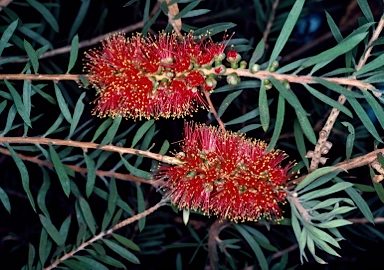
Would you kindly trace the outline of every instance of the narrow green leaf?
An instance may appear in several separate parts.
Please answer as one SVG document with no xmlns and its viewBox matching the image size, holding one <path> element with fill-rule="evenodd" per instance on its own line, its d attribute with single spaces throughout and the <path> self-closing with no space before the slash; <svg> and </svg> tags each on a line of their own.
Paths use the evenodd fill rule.
<svg viewBox="0 0 384 270">
<path fill-rule="evenodd" d="M 321 78 L 314 78 L 313 80 L 328 88 L 329 89 L 341 94 L 345 95 L 347 97 L 362 97 L 358 94 L 348 90 L 344 87 L 335 83 L 331 82 L 328 81 Z"/>
<path fill-rule="evenodd" d="M 75 20 L 74 21 L 71 27 L 68 39 L 68 41 L 71 40 L 78 31 L 78 30 L 82 23 L 88 11 L 88 10 L 91 0 L 81 0 L 82 2 L 82 3 L 79 10 Z"/>
<path fill-rule="evenodd" d="M 238 90 L 238 91 L 228 94 L 221 104 L 218 111 L 218 118 L 221 118 L 224 113 L 228 107 L 233 101 L 235 99 L 241 94 L 243 90 Z"/>
<path fill-rule="evenodd" d="M 307 168 L 307 169 L 309 168 L 309 164 L 308 159 L 306 156 L 307 151 L 306 148 L 304 140 L 303 132 L 301 127 L 298 121 L 294 121 L 294 135 L 296 143 L 297 148 L 301 157 L 303 162 Z"/>
<path fill-rule="evenodd" d="M 202 0 L 196 0 L 198 1 L 194 1 L 187 5 L 184 9 L 174 16 L 175 21 L 176 20 L 181 18 L 185 15 L 190 11 L 194 9 L 201 1 Z"/>
<path fill-rule="evenodd" d="M 145 203 L 144 198 L 140 185 L 137 183 L 136 182 L 137 194 L 138 212 L 139 213 L 145 211 Z M 140 232 L 144 229 L 146 220 L 145 216 L 138 221 L 138 224 Z"/>
<path fill-rule="evenodd" d="M 151 179 L 151 174 L 146 171 L 144 171 L 133 166 L 121 155 L 121 160 L 122 160 L 124 165 L 129 171 L 129 172 L 138 177 L 147 179 Z"/>
<path fill-rule="evenodd" d="M 44 46 L 49 46 L 50 49 L 53 49 L 53 46 L 51 42 L 44 37 L 39 33 L 24 25 L 21 25 L 16 29 L 28 37 L 32 40 Z"/>
<path fill-rule="evenodd" d="M 139 0 L 131 0 L 125 4 L 124 5 L 123 7 L 127 7 L 134 3 L 138 1 Z"/>
<path fill-rule="evenodd" d="M 60 158 L 53 146 L 50 143 L 49 147 L 51 160 L 53 164 L 60 181 L 60 183 L 66 196 L 68 197 L 70 193 L 70 180 L 68 176 L 64 166 L 60 159 Z"/>
<path fill-rule="evenodd" d="M 3 131 L 0 135 L 1 136 L 5 135 L 6 134 L 11 130 L 13 123 L 14 120 L 16 116 L 17 112 L 17 110 L 15 104 L 13 104 L 9 110 L 8 113 L 7 118 L 6 125 Z"/>
<path fill-rule="evenodd" d="M 56 131 L 57 131 L 57 130 L 63 121 L 64 119 L 64 117 L 62 113 L 60 113 L 60 114 L 54 123 L 42 136 L 43 137 L 45 137 Z"/>
<path fill-rule="evenodd" d="M 253 119 L 259 115 L 259 108 L 257 108 L 241 116 L 231 120 L 225 123 L 226 126 L 242 123 Z"/>
<path fill-rule="evenodd" d="M 337 109 L 349 116 L 352 117 L 353 117 L 351 111 L 344 106 L 342 105 L 338 102 L 332 99 L 318 91 L 309 85 L 307 84 L 303 84 L 306 89 L 314 96 L 323 102 L 331 106 L 332 107 Z"/>
<path fill-rule="evenodd" d="M 247 81 L 241 81 L 241 82 L 234 86 L 229 85 L 225 85 L 214 90 L 213 94 L 236 90 L 241 89 L 251 88 L 255 89 L 259 87 L 261 85 L 259 81 L 251 80 Z"/>
<path fill-rule="evenodd" d="M 7 27 L 7 28 L 3 33 L 3 34 L 0 40 L 0 57 L 4 49 L 7 45 L 9 40 L 12 36 L 18 24 L 18 19 L 14 21 Z"/>
<path fill-rule="evenodd" d="M 91 209 L 88 203 L 84 198 L 80 197 L 79 198 L 79 204 L 83 215 L 87 225 L 94 236 L 96 232 L 95 221 L 94 217 L 91 211 Z"/>
<path fill-rule="evenodd" d="M 283 127 L 285 112 L 285 100 L 283 96 L 281 95 L 279 95 L 277 111 L 275 126 L 271 139 L 268 146 L 267 151 L 268 152 L 274 149 L 281 133 L 282 127 Z"/>
<path fill-rule="evenodd" d="M 310 58 L 303 58 L 305 59 L 300 59 L 293 62 L 284 66 L 280 67 L 276 72 L 276 73 L 281 74 L 291 71 L 299 67 L 309 59 Z"/>
<path fill-rule="evenodd" d="M 4 101 L 0 103 L 0 115 L 2 113 L 5 108 L 7 104 L 7 100 L 4 100 Z"/>
<path fill-rule="evenodd" d="M 94 142 L 101 134 L 102 133 L 113 123 L 113 119 L 111 118 L 106 119 L 101 125 L 100 124 L 96 131 L 91 141 L 92 142 Z"/>
<path fill-rule="evenodd" d="M 64 221 L 61 226 L 59 231 L 60 235 L 63 237 L 64 243 L 66 240 L 69 232 L 71 221 L 71 215 L 69 215 Z"/>
<path fill-rule="evenodd" d="M 135 147 L 136 145 L 139 141 L 153 124 L 154 124 L 154 119 L 146 121 L 140 128 L 139 128 L 134 137 L 132 143 L 131 148 Z"/>
<path fill-rule="evenodd" d="M 143 20 L 144 24 L 148 22 L 150 9 L 150 0 L 146 0 L 144 8 Z"/>
<path fill-rule="evenodd" d="M 333 19 L 329 14 L 329 13 L 325 11 L 326 16 L 328 24 L 334 37 L 338 43 L 342 41 L 343 39 L 342 35 L 336 24 Z"/>
<path fill-rule="evenodd" d="M 348 122 L 344 122 L 346 121 L 340 123 L 342 124 L 348 128 L 348 131 L 349 133 L 347 137 L 346 144 L 346 158 L 347 160 L 350 159 L 354 145 L 355 135 L 355 131 L 353 125 Z"/>
<path fill-rule="evenodd" d="M 16 89 L 13 87 L 11 83 L 10 83 L 6 80 L 4 80 L 5 83 L 11 94 L 18 113 L 20 115 L 24 122 L 26 124 L 30 127 L 32 127 L 31 125 L 31 121 L 24 105 L 22 101 L 21 97 L 18 93 Z"/>
<path fill-rule="evenodd" d="M 55 32 L 59 32 L 59 28 L 58 23 L 54 16 L 53 15 L 44 5 L 40 3 L 35 0 L 27 0 L 28 3 L 37 10 L 50 25 Z"/>
<path fill-rule="evenodd" d="M 161 13 L 161 9 L 159 9 L 151 19 L 145 23 L 142 30 L 142 34 L 143 36 L 147 36 L 147 34 L 149 30 L 149 29 L 153 24 L 156 20 L 160 14 Z"/>
<path fill-rule="evenodd" d="M 34 90 L 41 96 L 49 102 L 54 105 L 56 105 L 56 101 L 51 95 L 47 94 L 38 87 L 37 87 L 34 85 L 32 85 L 33 90 Z"/>
<path fill-rule="evenodd" d="M 138 258 L 132 253 L 126 249 L 117 244 L 112 241 L 106 239 L 102 239 L 103 242 L 111 249 L 124 258 L 131 262 L 136 264 L 140 264 L 140 262 Z"/>
<path fill-rule="evenodd" d="M 323 185 L 336 177 L 340 172 L 340 170 L 338 170 L 329 173 L 317 178 L 316 180 L 309 184 L 298 192 L 298 194 L 302 194 L 314 189 L 322 185 Z M 316 205 L 316 207 L 312 207 L 315 209 L 319 205 L 321 205 L 321 203 L 320 203 Z"/>
<path fill-rule="evenodd" d="M 43 215 L 40 214 L 39 217 L 42 224 L 45 229 L 50 236 L 55 242 L 58 246 L 60 246 L 64 244 L 64 239 L 56 228 L 52 223 L 51 220 Z"/>
<path fill-rule="evenodd" d="M 69 73 L 72 69 L 74 66 L 76 62 L 78 57 L 79 43 L 79 38 L 77 34 L 73 37 L 73 38 L 71 42 L 70 58 L 69 61 L 68 68 L 66 73 Z"/>
<path fill-rule="evenodd" d="M 83 101 L 82 101 L 86 94 L 84 91 L 80 96 L 76 104 L 74 112 L 69 134 L 68 138 L 70 138 L 73 134 L 74 133 L 79 122 L 79 121 L 84 109 L 84 105 Z"/>
<path fill-rule="evenodd" d="M 0 199 L 3 205 L 8 212 L 10 215 L 11 213 L 11 207 L 10 203 L 9 198 L 5 191 L 0 187 Z"/>
<path fill-rule="evenodd" d="M 118 193 L 115 179 L 113 178 L 112 177 L 109 185 L 109 189 L 108 206 L 108 211 L 112 214 L 115 212 L 117 200 L 118 198 Z"/>
<path fill-rule="evenodd" d="M 46 199 L 46 195 L 49 189 L 50 185 L 50 178 L 45 168 L 41 167 L 42 168 L 43 178 L 43 182 L 40 189 L 38 193 L 37 199 L 37 203 L 40 209 L 44 215 L 48 218 L 50 218 L 50 215 L 48 209 L 47 210 L 45 199 Z"/>
<path fill-rule="evenodd" d="M 349 102 L 355 111 L 358 117 L 359 117 L 363 124 L 366 128 L 376 140 L 382 142 L 381 138 L 372 122 L 364 109 L 356 99 L 352 97 L 347 97 L 348 102 Z"/>
<path fill-rule="evenodd" d="M 28 269 L 32 270 L 33 264 L 35 258 L 36 252 L 34 246 L 30 243 L 29 243 L 28 260 Z"/>
<path fill-rule="evenodd" d="M 384 111 L 382 106 L 377 102 L 375 98 L 370 91 L 363 91 L 363 93 L 369 105 L 370 105 L 374 112 L 378 121 L 383 129 L 384 129 Z M 384 63 L 384 58 L 383 61 Z"/>
<path fill-rule="evenodd" d="M 261 39 L 257 45 L 255 49 L 249 62 L 249 66 L 250 68 L 259 60 L 260 60 L 264 53 L 265 49 L 265 44 L 264 39 Z"/>
<path fill-rule="evenodd" d="M 95 184 L 96 177 L 95 168 L 95 163 L 93 159 L 92 159 L 84 152 L 83 154 L 87 169 L 87 173 L 86 192 L 86 196 L 88 197 L 92 194 Z"/>
<path fill-rule="evenodd" d="M 102 264 L 98 262 L 91 258 L 83 256 L 74 256 L 77 260 L 81 262 L 86 264 L 86 269 L 99 270 L 108 270 L 108 268 Z"/>
<path fill-rule="evenodd" d="M 355 73 L 355 76 L 358 76 L 371 71 L 376 70 L 383 66 L 384 64 L 384 56 L 382 53 L 380 56 L 376 58 L 372 61 L 365 65 Z"/>
<path fill-rule="evenodd" d="M 39 248 L 39 257 L 41 265 L 44 266 L 45 263 L 48 257 L 52 246 L 52 242 L 48 239 L 48 235 L 47 231 L 43 228 L 42 228 L 40 237 Z"/>
<path fill-rule="evenodd" d="M 32 106 L 31 101 L 32 91 L 31 82 L 26 80 L 24 80 L 23 83 L 23 93 L 22 98 L 25 109 L 28 117 L 30 117 L 31 108 Z"/>
<path fill-rule="evenodd" d="M 159 154 L 164 155 L 165 155 L 168 150 L 170 146 L 169 142 L 167 141 L 169 140 L 165 140 L 159 152 Z"/>
<path fill-rule="evenodd" d="M 253 251 L 257 259 L 261 269 L 264 270 L 265 270 L 269 269 L 267 260 L 260 247 L 260 246 L 255 240 L 242 226 L 238 224 L 234 224 L 234 226 L 239 232 L 247 242 Z"/>
<path fill-rule="evenodd" d="M 316 136 L 312 127 L 309 121 L 305 111 L 300 102 L 292 91 L 285 88 L 279 81 L 272 77 L 270 77 L 270 79 L 274 86 L 276 87 L 280 94 L 282 94 L 284 98 L 288 101 L 295 110 L 297 117 L 297 118 L 302 128 L 302 130 L 310 142 L 315 145 L 317 141 Z"/>
<path fill-rule="evenodd" d="M 76 260 L 72 259 L 69 259 L 62 261 L 62 265 L 63 264 L 69 267 L 70 268 L 65 268 L 65 270 L 69 270 L 67 269 L 73 270 L 77 270 L 94 269 L 87 264 L 83 262 L 80 262 Z"/>
<path fill-rule="evenodd" d="M 271 66 L 272 62 L 275 61 L 283 49 L 290 35 L 294 28 L 302 10 L 305 0 L 296 0 L 288 15 L 286 20 L 281 30 L 274 47 L 270 58 L 269 65 L 267 66 Z"/>
<path fill-rule="evenodd" d="M 26 40 L 24 40 L 24 47 L 30 60 L 35 73 L 36 74 L 38 73 L 39 65 L 38 57 L 35 50 L 33 48 L 31 44 Z"/>
<path fill-rule="evenodd" d="M 374 22 L 374 18 L 369 5 L 367 1 L 368 0 L 357 0 L 357 2 L 361 9 L 368 22 Z"/>
<path fill-rule="evenodd" d="M 247 132 L 258 128 L 261 127 L 261 124 L 252 124 L 245 126 L 239 130 L 238 129 L 238 133 L 247 133 Z"/>
<path fill-rule="evenodd" d="M 210 36 L 212 36 L 216 34 L 227 30 L 236 26 L 236 24 L 232 23 L 222 22 L 224 23 L 220 23 L 212 24 L 210 25 L 199 29 L 195 31 L 194 31 L 193 35 L 196 37 L 209 33 Z"/>
<path fill-rule="evenodd" d="M 313 199 L 329 195 L 346 189 L 353 186 L 353 184 L 348 182 L 339 182 L 341 183 L 337 183 L 332 186 L 328 188 L 325 188 L 320 190 L 316 190 L 312 191 L 300 196 L 300 199 L 303 200 L 313 200 Z"/>
<path fill-rule="evenodd" d="M 203 15 L 210 12 L 212 10 L 206 9 L 195 9 L 197 10 L 193 10 L 184 15 L 183 18 L 191 18 Z"/>
<path fill-rule="evenodd" d="M 121 116 L 117 116 L 113 119 L 113 123 L 112 125 L 108 130 L 106 135 L 101 142 L 98 147 L 100 148 L 101 147 L 112 142 L 116 134 L 122 119 L 122 117 Z"/>
<path fill-rule="evenodd" d="M 312 57 L 301 65 L 304 68 L 323 62 L 331 61 L 351 50 L 355 47 L 366 37 L 367 33 L 361 33 L 345 39 L 334 47 L 323 52 L 317 55 Z"/>
<path fill-rule="evenodd" d="M 342 170 L 341 168 L 333 167 L 322 167 L 311 173 L 306 176 L 306 178 L 296 186 L 295 191 L 297 192 L 308 185 L 312 182 L 318 178 L 331 172 L 333 172 L 337 170 Z"/>
<path fill-rule="evenodd" d="M 31 192 L 29 186 L 29 174 L 27 169 L 24 163 L 20 157 L 17 154 L 9 145 L 10 144 L 5 144 L 8 150 L 10 151 L 11 155 L 15 162 L 17 167 L 18 167 L 21 177 L 23 189 L 24 189 L 26 193 L 32 207 L 35 212 L 36 212 L 36 208 L 34 200 Z"/>
<path fill-rule="evenodd" d="M 384 203 L 384 189 L 381 183 L 379 183 L 373 182 L 373 187 L 374 187 L 376 192 L 382 203 Z"/>
<path fill-rule="evenodd" d="M 373 224 L 374 224 L 374 218 L 369 206 L 366 202 L 356 190 L 352 187 L 345 189 L 346 192 L 355 203 L 356 205 L 367 220 Z M 343 180 L 341 178 L 337 177 L 335 177 L 335 181 L 338 182 L 343 182 Z"/>
<path fill-rule="evenodd" d="M 119 242 L 126 247 L 136 251 L 140 251 L 140 250 L 139 246 L 134 243 L 134 242 L 127 238 L 117 234 L 113 233 L 112 236 Z"/>
<path fill-rule="evenodd" d="M 60 89 L 56 83 L 54 85 L 56 97 L 57 97 L 58 104 L 61 111 L 66 120 L 71 124 L 72 122 L 72 117 L 70 112 L 68 108 L 68 105 L 63 96 Z"/>
<path fill-rule="evenodd" d="M 109 256 L 105 255 L 101 255 L 92 250 L 86 249 L 85 250 L 89 253 L 93 256 L 93 257 L 106 264 L 119 268 L 127 269 L 124 264 L 123 264 L 119 261 Z"/>
<path fill-rule="evenodd" d="M 265 133 L 268 130 L 270 119 L 269 109 L 267 96 L 266 89 L 264 85 L 264 83 L 262 83 L 259 93 L 259 105 L 260 119 L 261 125 Z"/>
</svg>

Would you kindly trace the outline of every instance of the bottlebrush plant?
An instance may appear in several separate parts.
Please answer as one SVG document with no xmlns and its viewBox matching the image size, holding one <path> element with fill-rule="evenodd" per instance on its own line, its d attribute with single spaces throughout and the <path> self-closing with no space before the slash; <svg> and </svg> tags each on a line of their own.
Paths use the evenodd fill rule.
<svg viewBox="0 0 384 270">
<path fill-rule="evenodd" d="M 11 269 L 300 269 L 328 263 L 336 269 L 341 262 L 351 269 L 371 265 L 383 245 L 384 159 L 383 137 L 384 117 L 382 90 L 384 81 L 383 30 L 383 1 L 316 1 L 312 0 L 230 1 L 173 0 L 143 1 L 28 1 L 1 1 L 0 78 L 0 233 L 1 261 Z"/>
</svg>

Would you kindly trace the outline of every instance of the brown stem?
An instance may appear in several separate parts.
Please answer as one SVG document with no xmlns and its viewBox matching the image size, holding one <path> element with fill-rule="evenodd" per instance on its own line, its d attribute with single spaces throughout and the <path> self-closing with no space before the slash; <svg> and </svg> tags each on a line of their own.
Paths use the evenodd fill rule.
<svg viewBox="0 0 384 270">
<path fill-rule="evenodd" d="M 275 17 L 276 10 L 279 3 L 279 0 L 275 0 L 273 3 L 272 8 L 270 15 L 270 17 L 265 30 L 263 36 L 264 43 L 267 43 L 267 40 L 271 29 L 274 21 Z"/>
<path fill-rule="evenodd" d="M 132 154 L 146 157 L 170 164 L 179 165 L 183 164 L 179 159 L 172 157 L 158 154 L 147 151 L 140 150 L 132 148 L 127 148 L 110 145 L 105 145 L 100 147 L 100 145 L 95 143 L 89 142 L 80 142 L 69 140 L 53 139 L 49 138 L 29 137 L 4 137 L 0 136 L 0 143 L 19 144 L 42 144 L 46 145 L 50 144 L 55 145 L 61 145 L 80 148 L 85 149 L 98 149 L 106 151 L 116 152 L 120 154 Z"/>
<path fill-rule="evenodd" d="M 368 165 L 375 161 L 377 159 L 377 155 L 379 154 L 383 155 L 384 153 L 384 149 L 378 149 L 359 157 L 341 162 L 333 166 L 336 168 L 341 168 L 345 170 L 346 171 L 356 168 Z M 292 184 L 296 185 L 298 184 L 305 179 L 308 175 L 304 175 L 296 179 L 294 179 L 288 182 L 288 184 Z"/>
<path fill-rule="evenodd" d="M 110 229 L 106 231 L 104 231 L 95 236 L 86 242 L 82 243 L 80 246 L 73 250 L 56 260 L 50 265 L 47 267 L 43 269 L 45 270 L 49 270 L 55 268 L 62 262 L 72 257 L 76 253 L 84 249 L 91 244 L 101 239 L 106 236 L 111 234 L 116 230 L 122 227 L 132 223 L 138 220 L 151 214 L 166 203 L 167 202 L 163 200 L 158 203 L 152 207 L 143 212 L 139 213 L 138 214 L 120 222 Z"/>
<path fill-rule="evenodd" d="M 218 260 L 217 255 L 217 243 L 221 241 L 219 237 L 220 232 L 226 227 L 228 226 L 229 222 L 226 220 L 217 219 L 211 226 L 209 229 L 208 248 L 209 253 L 209 257 L 210 269 L 215 269 L 215 264 Z"/>
<path fill-rule="evenodd" d="M 319 84 L 316 80 L 320 78 L 329 82 L 335 83 L 340 85 L 344 85 L 356 87 L 361 89 L 365 89 L 374 90 L 375 88 L 372 84 L 366 83 L 359 80 L 355 78 L 321 77 L 311 76 L 304 76 L 285 74 L 280 74 L 268 71 L 260 71 L 254 74 L 250 72 L 246 69 L 240 69 L 227 68 L 226 73 L 221 75 L 225 76 L 236 72 L 238 76 L 243 77 L 256 78 L 254 79 L 264 80 L 272 77 L 280 81 L 285 80 L 291 83 L 308 84 Z M 10 80 L 49 80 L 54 81 L 67 80 L 80 81 L 79 76 L 83 76 L 91 79 L 92 75 L 82 74 L 14 74 L 0 74 L 0 81 L 5 79 Z M 209 70 L 200 68 L 202 69 L 197 69 L 202 72 L 206 75 L 215 74 L 213 69 Z M 148 76 L 154 77 L 158 80 L 162 79 L 166 76 L 162 76 L 150 74 Z M 177 76 L 182 74 L 176 74 Z"/>
<path fill-rule="evenodd" d="M 116 179 L 128 181 L 132 181 L 140 183 L 144 183 L 153 185 L 154 187 L 158 187 L 163 185 L 163 181 L 159 180 L 156 181 L 152 180 L 143 179 L 130 174 L 116 173 L 118 172 L 111 171 L 95 170 L 95 174 L 100 177 L 113 177 Z M 41 160 L 36 157 L 24 155 L 19 153 L 17 153 L 18 156 L 23 160 L 24 160 L 35 163 L 36 164 L 51 168 L 53 167 L 53 164 L 47 161 L 45 161 Z M 79 167 L 81 166 L 63 164 L 65 166 L 76 172 L 81 173 L 88 173 L 88 172 L 87 168 Z M 11 156 L 11 154 L 8 149 L 0 148 L 0 153 Z"/>
<path fill-rule="evenodd" d="M 180 39 L 181 38 L 183 37 L 181 33 L 182 26 L 182 22 L 180 18 L 175 20 L 174 18 L 179 12 L 178 4 L 176 3 L 169 5 L 169 3 L 173 0 L 166 0 L 166 1 L 168 5 L 168 18 L 169 22 Z"/>
<path fill-rule="evenodd" d="M 338 116 L 340 112 L 337 108 L 333 108 L 323 128 L 320 132 L 318 141 L 313 152 L 314 152 L 311 162 L 310 167 L 310 173 L 316 170 L 320 161 L 321 155 L 321 150 L 324 146 L 330 134 Z M 356 67 L 356 71 L 362 68 L 368 59 L 371 53 L 372 48 L 372 44 L 377 40 L 384 26 L 384 17 L 382 17 L 367 46 L 367 48 Z M 344 104 L 347 98 L 343 95 L 339 95 L 338 101 L 340 104 Z M 354 85 L 349 84 L 348 90 L 351 90 Z M 354 77 L 350 79 L 356 79 Z"/>
<path fill-rule="evenodd" d="M 212 113 L 215 117 L 215 118 L 219 124 L 220 127 L 223 132 L 225 132 L 226 131 L 225 126 L 221 119 L 219 117 L 210 98 L 210 93 L 206 91 L 203 91 L 207 101 L 210 109 Z"/>
</svg>

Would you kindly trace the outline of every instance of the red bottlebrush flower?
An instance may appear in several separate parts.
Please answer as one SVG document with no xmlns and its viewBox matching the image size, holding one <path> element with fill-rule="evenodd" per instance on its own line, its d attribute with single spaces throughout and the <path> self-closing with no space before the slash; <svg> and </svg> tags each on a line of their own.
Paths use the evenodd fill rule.
<svg viewBox="0 0 384 270">
<path fill-rule="evenodd" d="M 292 166 L 292 162 L 283 168 L 280 164 L 286 156 L 282 151 L 276 150 L 266 152 L 268 145 L 262 141 L 246 139 L 243 135 L 229 132 L 223 132 L 214 127 L 209 127 L 202 125 L 186 124 L 182 151 L 175 155 L 184 163 L 182 165 L 172 166 L 163 164 L 159 166 L 159 170 L 154 179 L 168 179 L 165 185 L 166 191 L 165 196 L 169 197 L 172 203 L 180 208 L 200 210 L 206 214 L 213 214 L 223 219 L 229 219 L 235 221 L 255 221 L 262 217 L 281 219 L 281 210 L 278 203 L 284 203 L 286 196 L 286 182 L 290 176 L 286 174 Z"/>
<path fill-rule="evenodd" d="M 167 34 L 163 32 L 158 36 L 142 37 L 139 33 L 130 38 L 125 38 L 123 34 L 114 35 L 103 41 L 101 49 L 92 50 L 86 53 L 86 60 L 85 71 L 90 74 L 89 83 L 96 88 L 98 97 L 95 101 L 97 105 L 93 112 L 101 117 L 108 116 L 112 117 L 119 115 L 126 117 L 139 118 L 180 117 L 191 114 L 199 107 L 207 107 L 200 90 L 212 90 L 212 86 L 207 85 L 205 81 L 206 76 L 193 69 L 194 63 L 199 64 L 212 63 L 216 53 L 222 54 L 226 45 L 213 43 L 212 39 L 206 40 L 197 40 L 191 35 L 186 35 L 180 41 L 175 34 Z"/>
</svg>

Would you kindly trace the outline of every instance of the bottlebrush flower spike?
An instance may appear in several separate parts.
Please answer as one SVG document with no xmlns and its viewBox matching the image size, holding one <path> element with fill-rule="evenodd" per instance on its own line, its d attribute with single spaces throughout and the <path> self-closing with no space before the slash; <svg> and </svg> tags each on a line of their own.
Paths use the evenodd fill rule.
<svg viewBox="0 0 384 270">
<path fill-rule="evenodd" d="M 286 198 L 286 182 L 289 178 L 288 171 L 292 166 L 292 162 L 282 168 L 281 163 L 286 156 L 282 151 L 276 150 L 266 152 L 268 145 L 262 141 L 246 139 L 243 135 L 229 132 L 223 132 L 214 127 L 210 127 L 203 125 L 185 124 L 184 139 L 182 145 L 182 151 L 175 155 L 184 163 L 177 166 L 161 164 L 154 179 L 168 179 L 165 185 L 166 191 L 164 196 L 169 197 L 172 203 L 176 205 L 181 209 L 187 209 L 200 210 L 206 214 L 213 214 L 223 219 L 229 219 L 235 221 L 255 221 L 262 217 L 279 219 L 283 216 L 279 204 L 284 202 Z"/>
<path fill-rule="evenodd" d="M 212 85 L 207 85 L 206 76 L 196 70 L 199 66 L 213 63 L 218 56 L 223 54 L 227 42 L 215 43 L 210 39 L 196 40 L 191 34 L 184 36 L 180 41 L 175 33 L 169 34 L 162 32 L 158 36 L 142 37 L 139 33 L 127 39 L 123 34 L 116 34 L 103 41 L 101 49 L 90 50 L 85 54 L 86 60 L 84 71 L 90 74 L 89 82 L 97 91 L 96 107 L 93 112 L 101 117 L 120 115 L 124 117 L 138 118 L 181 117 L 192 114 L 199 107 L 208 108 L 201 91 L 212 91 Z"/>
</svg>

